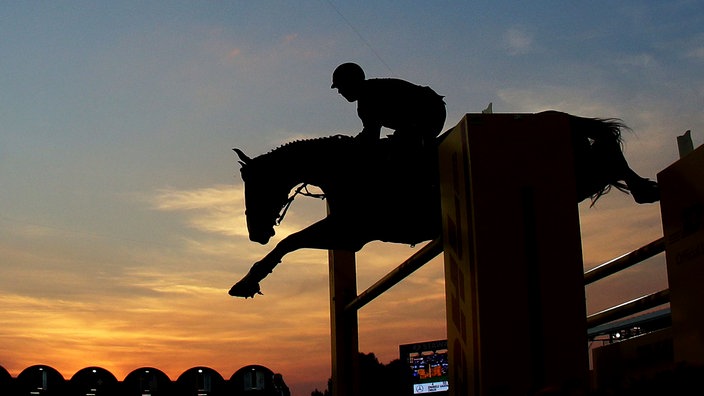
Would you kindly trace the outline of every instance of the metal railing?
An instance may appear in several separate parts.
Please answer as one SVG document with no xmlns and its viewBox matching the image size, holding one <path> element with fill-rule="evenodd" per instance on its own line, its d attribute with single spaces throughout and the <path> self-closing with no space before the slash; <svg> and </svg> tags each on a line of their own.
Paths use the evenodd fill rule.
<svg viewBox="0 0 704 396">
<path fill-rule="evenodd" d="M 411 256 L 392 271 L 361 293 L 344 307 L 346 311 L 358 310 L 365 305 L 395 285 L 444 251 L 441 237 L 433 240 L 424 246 L 417 252 Z"/>
<path fill-rule="evenodd" d="M 587 317 L 587 327 L 591 328 L 605 324 L 646 310 L 652 308 L 668 303 L 670 296 L 669 289 L 665 289 L 660 291 L 646 295 L 601 311 Z M 663 237 L 658 239 L 642 247 L 605 263 L 585 272 L 585 286 L 625 269 L 642 262 L 665 251 L 665 242 Z"/>
<path fill-rule="evenodd" d="M 634 265 L 639 263 L 664 251 L 665 247 L 664 237 L 658 239 L 640 248 L 605 263 L 585 272 L 585 285 L 592 283 Z"/>
<path fill-rule="evenodd" d="M 431 241 L 385 276 L 361 293 L 344 307 L 347 312 L 358 310 L 420 268 L 429 261 L 433 259 L 443 252 L 443 247 L 441 237 Z M 665 248 L 664 237 L 656 240 L 637 249 L 584 272 L 585 286 L 593 283 L 644 261 L 663 252 Z M 587 327 L 591 328 L 647 310 L 669 302 L 669 288 L 646 295 L 593 314 L 587 317 Z"/>
</svg>

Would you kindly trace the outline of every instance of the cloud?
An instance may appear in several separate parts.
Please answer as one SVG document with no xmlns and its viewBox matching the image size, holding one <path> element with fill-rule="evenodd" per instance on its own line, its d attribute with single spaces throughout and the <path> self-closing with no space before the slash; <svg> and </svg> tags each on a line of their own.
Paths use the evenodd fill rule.
<svg viewBox="0 0 704 396">
<path fill-rule="evenodd" d="M 298 34 L 297 33 L 294 33 L 286 35 L 283 38 L 283 43 L 285 44 L 289 44 L 293 42 L 298 38 Z"/>
<path fill-rule="evenodd" d="M 613 105 L 607 99 L 593 100 L 594 92 L 599 87 L 581 87 L 544 84 L 538 87 L 522 88 L 515 88 L 511 87 L 499 89 L 496 94 L 501 101 L 505 104 L 506 108 L 513 112 L 538 112 L 552 109 L 582 116 L 593 116 L 610 117 L 615 115 Z"/>
<path fill-rule="evenodd" d="M 696 34 L 691 36 L 686 39 L 681 39 L 676 43 L 666 48 L 669 49 L 672 47 L 678 48 L 681 56 L 682 56 L 686 59 L 691 60 L 698 62 L 704 61 L 704 46 L 701 44 L 704 39 L 704 34 Z"/>
<path fill-rule="evenodd" d="M 168 189 L 158 189 L 152 196 L 147 198 L 153 209 L 170 212 L 188 212 L 188 222 L 191 227 L 203 232 L 231 236 L 247 236 L 246 223 L 244 212 L 244 192 L 242 186 L 222 186 L 186 190 Z"/>
<path fill-rule="evenodd" d="M 700 47 L 693 48 L 688 51 L 686 55 L 686 57 L 700 61 L 704 61 L 704 46 L 698 46 Z"/>
<path fill-rule="evenodd" d="M 241 53 L 241 50 L 238 48 L 234 48 L 227 52 L 226 59 L 229 61 L 231 61 L 238 57 Z"/>
<path fill-rule="evenodd" d="M 243 204 L 243 190 L 242 186 L 227 186 L 219 186 L 189 190 L 163 189 L 157 190 L 155 195 L 152 200 L 153 204 L 156 209 L 166 211 L 203 209 L 215 207 L 229 207 L 235 205 Z"/>
<path fill-rule="evenodd" d="M 522 55 L 534 51 L 534 42 L 532 34 L 520 28 L 511 28 L 504 33 L 504 42 L 510 55 Z"/>
<path fill-rule="evenodd" d="M 153 209 L 168 212 L 180 212 L 185 214 L 189 226 L 202 232 L 232 237 L 248 237 L 248 232 L 246 226 L 244 189 L 242 185 L 233 186 L 229 185 L 217 185 L 212 187 L 182 190 L 174 189 L 159 189 L 145 199 Z M 298 215 L 294 214 L 294 209 L 287 213 L 286 221 L 276 228 L 277 236 L 281 237 L 297 231 L 304 227 L 311 220 L 305 214 L 310 208 L 310 203 L 300 202 L 306 198 L 302 197 L 297 199 L 294 205 L 301 208 Z"/>
<path fill-rule="evenodd" d="M 638 54 L 631 54 L 622 56 L 614 61 L 618 66 L 625 67 L 646 68 L 658 65 L 655 58 L 652 54 L 644 53 Z"/>
</svg>

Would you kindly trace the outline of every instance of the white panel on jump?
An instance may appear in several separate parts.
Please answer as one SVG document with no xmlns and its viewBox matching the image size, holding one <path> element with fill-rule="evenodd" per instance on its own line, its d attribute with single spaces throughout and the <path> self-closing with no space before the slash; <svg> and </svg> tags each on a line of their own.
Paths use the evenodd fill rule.
<svg viewBox="0 0 704 396">
<path fill-rule="evenodd" d="M 439 148 L 446 282 L 448 343 L 450 363 L 450 395 L 522 395 L 553 386 L 587 386 L 588 366 L 584 281 L 571 134 L 568 115 L 554 112 L 535 114 L 469 114 L 445 137 Z"/>
</svg>

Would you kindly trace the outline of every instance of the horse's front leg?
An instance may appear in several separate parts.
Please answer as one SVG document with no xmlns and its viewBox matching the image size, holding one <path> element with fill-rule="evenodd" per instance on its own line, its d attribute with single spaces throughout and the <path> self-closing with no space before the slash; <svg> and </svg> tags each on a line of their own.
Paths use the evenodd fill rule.
<svg viewBox="0 0 704 396">
<path fill-rule="evenodd" d="M 343 224 L 332 217 L 328 217 L 300 231 L 290 235 L 280 241 L 273 250 L 252 266 L 247 275 L 238 282 L 230 289 L 229 294 L 238 297 L 252 297 L 256 294 L 261 294 L 259 284 L 281 261 L 286 254 L 302 248 L 325 249 L 337 249 L 357 251 L 366 243 L 357 237 L 358 233 L 348 224 Z"/>
</svg>

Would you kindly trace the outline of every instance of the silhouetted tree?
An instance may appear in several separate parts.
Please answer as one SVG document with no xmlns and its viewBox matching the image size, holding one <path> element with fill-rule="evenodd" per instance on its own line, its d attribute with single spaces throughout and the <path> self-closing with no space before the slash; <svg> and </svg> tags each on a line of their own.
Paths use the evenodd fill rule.
<svg viewBox="0 0 704 396">
<path fill-rule="evenodd" d="M 327 383 L 327 387 L 324 391 L 320 391 L 316 388 L 311 394 L 311 396 L 331 396 L 332 383 L 332 379 L 330 378 Z"/>
<path fill-rule="evenodd" d="M 360 352 L 359 357 L 359 367 L 360 375 L 359 394 L 367 396 L 403 396 L 408 395 L 410 390 L 409 379 L 411 375 L 409 369 L 403 362 L 398 359 L 392 361 L 386 365 L 380 363 L 374 353 L 365 354 Z M 311 396 L 328 396 L 332 395 L 332 380 L 328 379 L 327 389 L 323 391 L 316 389 L 311 393 Z"/>
</svg>

